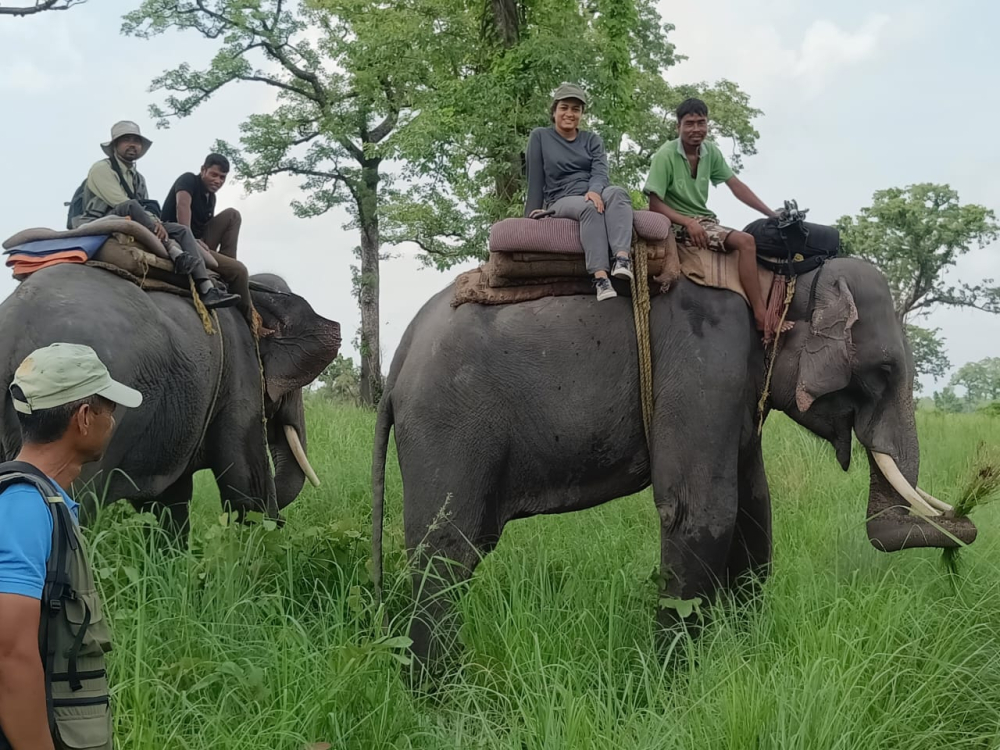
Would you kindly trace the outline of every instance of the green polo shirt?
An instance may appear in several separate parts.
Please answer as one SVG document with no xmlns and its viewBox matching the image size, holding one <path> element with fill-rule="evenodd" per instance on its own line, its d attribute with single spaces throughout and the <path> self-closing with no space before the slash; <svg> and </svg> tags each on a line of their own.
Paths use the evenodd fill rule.
<svg viewBox="0 0 1000 750">
<path fill-rule="evenodd" d="M 680 140 L 667 141 L 653 156 L 649 173 L 643 191 L 646 195 L 655 194 L 668 206 L 683 215 L 693 217 L 716 217 L 708 208 L 709 182 L 717 185 L 730 179 L 734 174 L 718 147 L 713 143 L 705 140 L 701 145 L 696 178 L 692 178 L 690 165 Z"/>
</svg>

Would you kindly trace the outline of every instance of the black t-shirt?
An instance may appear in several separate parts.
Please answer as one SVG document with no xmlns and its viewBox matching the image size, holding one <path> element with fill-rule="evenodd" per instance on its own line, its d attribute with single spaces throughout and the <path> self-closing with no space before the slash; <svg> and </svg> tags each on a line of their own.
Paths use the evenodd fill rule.
<svg viewBox="0 0 1000 750">
<path fill-rule="evenodd" d="M 191 196 L 191 228 L 195 238 L 201 238 L 208 223 L 214 215 L 216 196 L 208 191 L 204 186 L 199 175 L 192 173 L 185 173 L 176 180 L 167 196 L 162 209 L 162 221 L 177 222 L 177 206 L 176 195 L 178 191 L 188 192 Z"/>
</svg>

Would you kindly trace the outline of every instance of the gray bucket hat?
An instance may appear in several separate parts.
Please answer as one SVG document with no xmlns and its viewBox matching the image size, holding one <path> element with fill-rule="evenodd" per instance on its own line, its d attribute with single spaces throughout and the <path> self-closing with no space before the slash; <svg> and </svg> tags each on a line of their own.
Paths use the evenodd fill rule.
<svg viewBox="0 0 1000 750">
<path fill-rule="evenodd" d="M 152 144 L 152 141 L 142 135 L 139 127 L 135 122 L 124 120 L 118 122 L 112 127 L 110 140 L 101 144 L 102 151 L 109 157 L 113 157 L 113 144 L 119 138 L 125 135 L 134 135 L 139 137 L 142 142 L 142 151 L 140 156 L 144 156 Z"/>
<path fill-rule="evenodd" d="M 576 99 L 582 102 L 584 106 L 587 106 L 588 100 L 586 93 L 580 86 L 566 82 L 564 82 L 556 89 L 553 95 L 553 105 L 562 100 L 569 99 Z"/>
</svg>

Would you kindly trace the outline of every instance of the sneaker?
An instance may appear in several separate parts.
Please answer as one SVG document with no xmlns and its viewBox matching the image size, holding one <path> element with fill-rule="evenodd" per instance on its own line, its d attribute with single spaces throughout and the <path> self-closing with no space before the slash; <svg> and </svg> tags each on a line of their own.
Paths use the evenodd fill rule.
<svg viewBox="0 0 1000 750">
<path fill-rule="evenodd" d="M 617 278 L 633 280 L 632 263 L 631 258 L 616 256 L 611 274 L 613 276 Z"/>
<path fill-rule="evenodd" d="M 613 288 L 609 279 L 607 278 L 595 278 L 593 283 L 596 289 L 598 302 L 599 301 L 618 296 Z"/>
<path fill-rule="evenodd" d="M 201 296 L 201 300 L 207 309 L 222 308 L 232 306 L 238 303 L 240 299 L 239 295 L 224 293 L 214 287 L 210 290 Z"/>
</svg>

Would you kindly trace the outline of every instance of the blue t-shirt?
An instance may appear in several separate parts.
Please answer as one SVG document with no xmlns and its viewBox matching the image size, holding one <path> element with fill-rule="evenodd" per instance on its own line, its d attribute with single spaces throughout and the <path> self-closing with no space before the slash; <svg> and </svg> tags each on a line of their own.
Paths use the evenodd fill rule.
<svg viewBox="0 0 1000 750">
<path fill-rule="evenodd" d="M 26 483 L 19 483 L 9 487 L 0 494 L 0 593 L 22 595 L 40 600 L 44 586 L 47 562 L 51 549 L 53 526 L 52 516 L 45 500 L 34 486 Z M 57 485 L 53 482 L 65 501 L 74 518 L 78 517 L 78 505 Z"/>
</svg>

